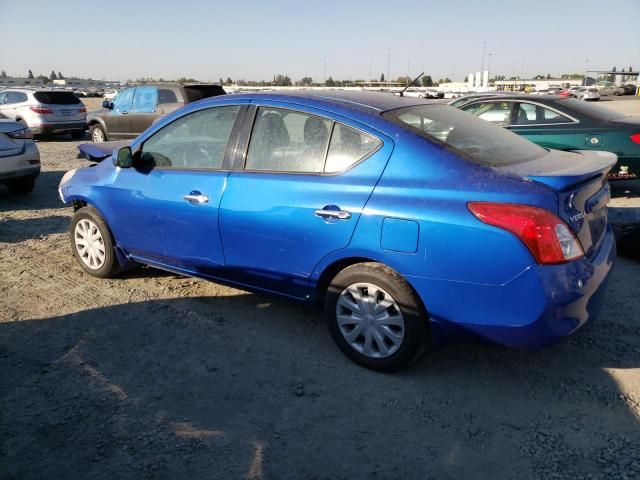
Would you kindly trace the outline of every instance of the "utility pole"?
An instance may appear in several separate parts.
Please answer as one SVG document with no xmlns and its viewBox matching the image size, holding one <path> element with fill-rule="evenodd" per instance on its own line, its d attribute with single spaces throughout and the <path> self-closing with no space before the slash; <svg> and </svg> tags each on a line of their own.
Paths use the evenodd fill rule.
<svg viewBox="0 0 640 480">
<path fill-rule="evenodd" d="M 491 69 L 491 65 L 492 53 L 489 53 L 488 56 L 488 75 L 489 79 L 491 78 L 490 75 Z"/>
</svg>

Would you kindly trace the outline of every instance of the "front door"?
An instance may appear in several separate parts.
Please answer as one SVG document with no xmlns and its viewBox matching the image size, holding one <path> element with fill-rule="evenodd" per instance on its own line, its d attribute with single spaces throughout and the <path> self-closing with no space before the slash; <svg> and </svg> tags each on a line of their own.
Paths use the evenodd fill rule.
<svg viewBox="0 0 640 480">
<path fill-rule="evenodd" d="M 243 170 L 230 173 L 220 208 L 220 228 L 229 278 L 235 282 L 304 299 L 312 287 L 309 278 L 315 267 L 325 256 L 348 245 L 361 213 L 388 160 L 392 147 L 391 140 L 382 141 L 380 134 L 365 127 L 354 128 L 308 112 L 262 106 L 257 110 Z"/>
<path fill-rule="evenodd" d="M 109 139 L 129 138 L 130 124 L 128 115 L 129 115 L 133 100 L 135 89 L 135 87 L 131 87 L 123 90 L 117 94 L 113 101 L 113 108 L 105 115 L 105 120 L 108 132 Z"/>
<path fill-rule="evenodd" d="M 228 173 L 222 169 L 231 132 L 241 107 L 236 105 L 202 109 L 182 116 L 148 137 L 134 155 L 134 168 L 120 169 L 112 187 L 113 210 L 111 224 L 118 244 L 134 259 L 202 275 L 218 276 L 225 263 L 218 226 L 218 206 L 227 181 Z"/>
<path fill-rule="evenodd" d="M 131 109 L 128 115 L 130 131 L 128 133 L 131 138 L 135 137 L 146 130 L 160 116 L 157 111 L 158 105 L 158 91 L 157 87 L 151 86 L 140 86 L 136 88 Z"/>
</svg>

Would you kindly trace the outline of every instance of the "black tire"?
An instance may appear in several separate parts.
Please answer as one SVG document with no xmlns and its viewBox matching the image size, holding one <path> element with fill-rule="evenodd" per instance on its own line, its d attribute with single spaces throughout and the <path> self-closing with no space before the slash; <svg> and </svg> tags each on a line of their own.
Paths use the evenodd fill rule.
<svg viewBox="0 0 640 480">
<path fill-rule="evenodd" d="M 108 226 L 97 211 L 93 207 L 87 206 L 81 208 L 75 212 L 72 218 L 70 230 L 70 238 L 73 254 L 84 271 L 93 276 L 101 278 L 109 278 L 118 274 L 121 270 L 115 254 L 113 238 L 110 230 Z M 103 242 L 104 250 L 104 260 L 102 264 L 99 268 L 92 268 L 85 263 L 81 256 L 76 243 L 76 226 L 83 220 L 88 220 L 97 227 Z"/>
<path fill-rule="evenodd" d="M 77 140 L 79 140 L 84 139 L 86 134 L 85 131 L 72 131 L 71 134 L 72 139 Z"/>
<path fill-rule="evenodd" d="M 96 123 L 91 125 L 89 130 L 90 134 L 91 141 L 97 143 L 108 141 L 107 135 L 105 131 L 100 124 Z M 102 140 L 98 140 L 98 138 L 102 138 Z"/>
<path fill-rule="evenodd" d="M 427 316 L 420 301 L 409 284 L 396 272 L 381 264 L 372 262 L 352 265 L 338 273 L 331 283 L 326 293 L 324 306 L 326 319 L 329 330 L 334 340 L 342 352 L 355 363 L 372 370 L 387 372 L 397 370 L 412 364 L 430 345 L 430 333 Z M 337 306 L 341 293 L 348 287 L 357 283 L 367 283 L 372 284 L 388 292 L 399 307 L 404 321 L 404 336 L 401 344 L 393 354 L 384 358 L 375 358 L 363 354 L 350 345 L 341 332 L 337 318 Z"/>
<path fill-rule="evenodd" d="M 7 181 L 6 185 L 9 190 L 12 194 L 18 195 L 22 195 L 30 193 L 34 189 L 35 185 L 35 177 L 31 176 L 29 177 L 24 177 L 8 181 Z"/>
</svg>

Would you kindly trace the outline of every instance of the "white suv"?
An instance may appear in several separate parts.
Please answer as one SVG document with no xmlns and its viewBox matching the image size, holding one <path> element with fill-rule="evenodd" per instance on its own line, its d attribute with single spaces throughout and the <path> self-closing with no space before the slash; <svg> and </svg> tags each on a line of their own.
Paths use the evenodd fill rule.
<svg viewBox="0 0 640 480">
<path fill-rule="evenodd" d="M 50 90 L 44 89 L 10 88 L 0 92 L 0 115 L 25 125 L 35 134 L 62 133 L 71 133 L 72 137 L 76 139 L 84 138 L 87 127 L 86 114 L 86 109 L 82 102 L 70 91 Z"/>
</svg>

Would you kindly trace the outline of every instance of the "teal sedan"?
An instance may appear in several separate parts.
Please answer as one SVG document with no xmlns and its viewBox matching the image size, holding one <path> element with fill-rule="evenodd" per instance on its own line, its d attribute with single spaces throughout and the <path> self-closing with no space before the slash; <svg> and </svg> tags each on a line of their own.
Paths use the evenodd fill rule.
<svg viewBox="0 0 640 480">
<path fill-rule="evenodd" d="M 496 95 L 483 97 L 474 97 L 465 102 L 463 98 L 456 100 L 453 106 L 500 126 L 507 128 L 541 146 L 549 149 L 568 150 L 606 151 L 614 153 L 618 156 L 618 162 L 609 175 L 610 180 L 628 180 L 640 177 L 640 118 L 629 117 L 604 107 L 569 98 L 549 95 L 532 97 L 524 95 Z"/>
</svg>

